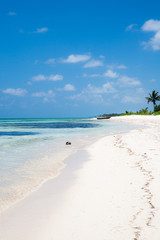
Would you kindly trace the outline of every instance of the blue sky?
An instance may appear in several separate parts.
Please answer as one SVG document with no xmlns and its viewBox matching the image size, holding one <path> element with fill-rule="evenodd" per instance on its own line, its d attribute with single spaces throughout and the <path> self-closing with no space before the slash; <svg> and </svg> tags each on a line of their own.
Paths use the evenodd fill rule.
<svg viewBox="0 0 160 240">
<path fill-rule="evenodd" d="M 146 1 L 137 1 L 132 2 L 128 1 L 80 0 L 75 1 L 71 0 L 35 1 L 7 1 L 2 0 L 0 11 L 0 27 L 1 31 L 0 46 L 0 117 L 86 117 L 115 112 L 121 113 L 127 110 L 135 111 L 148 106 L 144 97 L 154 89 L 160 92 L 160 17 L 159 13 L 160 5 L 159 1 L 146 2 Z M 149 109 L 154 108 L 150 104 Z"/>
</svg>

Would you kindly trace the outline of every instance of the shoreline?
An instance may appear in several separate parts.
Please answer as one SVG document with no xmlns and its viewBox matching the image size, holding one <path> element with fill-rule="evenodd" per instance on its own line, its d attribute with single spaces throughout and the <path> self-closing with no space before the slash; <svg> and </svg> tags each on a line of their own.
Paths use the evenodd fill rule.
<svg viewBox="0 0 160 240">
<path fill-rule="evenodd" d="M 36 191 L 31 194 L 8 209 L 0 215 L 0 238 L 4 240 L 17 239 L 29 240 L 54 239 L 58 240 L 69 239 L 103 239 L 107 238 L 112 239 L 145 239 L 152 239 L 157 240 L 160 234 L 160 230 L 154 231 L 160 221 L 160 213 L 157 206 L 160 199 L 159 189 L 160 185 L 156 177 L 160 175 L 160 165 L 158 161 L 160 156 L 160 152 L 157 148 L 159 145 L 160 136 L 157 130 L 159 129 L 160 118 L 155 117 L 151 118 L 127 116 L 128 117 L 114 117 L 114 121 L 132 121 L 146 125 L 146 128 L 141 128 L 124 133 L 103 137 L 94 142 L 83 150 L 79 150 L 74 154 L 65 160 L 66 165 L 57 177 L 46 182 Z M 150 136 L 147 142 L 145 140 Z"/>
<path fill-rule="evenodd" d="M 49 169 L 48 170 L 48 174 L 46 173 L 45 175 L 41 174 L 36 176 L 36 175 L 32 177 L 32 180 L 25 185 L 19 186 L 19 188 L 15 188 L 14 193 L 13 191 L 12 196 L 9 196 L 4 199 L 0 200 L 0 214 L 16 204 L 20 201 L 22 201 L 32 193 L 36 191 L 42 187 L 44 183 L 53 179 L 57 178 L 61 172 L 61 171 L 66 165 L 65 161 L 71 156 L 75 153 L 78 151 L 76 150 L 84 149 L 85 147 L 90 145 L 97 141 L 98 139 L 102 138 L 107 135 L 108 136 L 112 135 L 116 132 L 117 133 L 124 133 L 130 131 L 130 126 L 126 129 L 124 128 L 124 124 L 122 122 L 122 128 L 120 128 L 116 130 L 115 131 L 112 125 L 112 130 L 108 131 L 108 130 L 104 128 L 105 133 L 101 129 L 99 130 L 95 128 L 94 132 L 92 128 L 92 132 L 84 134 L 81 133 L 76 136 L 72 135 L 70 140 L 73 143 L 72 146 L 65 146 L 65 142 L 64 139 L 59 142 L 59 146 L 64 149 L 55 156 L 53 151 L 51 155 L 52 147 L 53 142 L 49 142 L 50 146 L 49 147 L 49 153 L 46 153 L 48 158 L 51 159 L 52 164 L 51 164 Z M 106 124 L 108 125 L 109 122 L 103 121 L 102 126 Z M 132 126 L 131 129 L 133 128 L 132 124 L 127 124 Z M 37 167 L 39 163 L 37 162 Z M 40 162 L 41 165 L 43 163 L 41 162 Z M 67 137 L 65 140 L 67 141 Z M 45 163 L 44 166 L 45 168 Z M 3 193 L 3 188 L 2 191 Z"/>
</svg>

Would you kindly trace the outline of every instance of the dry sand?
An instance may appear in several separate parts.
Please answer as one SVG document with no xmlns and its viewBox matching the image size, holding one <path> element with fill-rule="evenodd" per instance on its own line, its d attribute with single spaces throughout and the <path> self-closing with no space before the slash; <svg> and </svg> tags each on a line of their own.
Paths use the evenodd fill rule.
<svg viewBox="0 0 160 240">
<path fill-rule="evenodd" d="M 85 149 L 79 151 L 67 160 L 67 166 L 56 179 L 53 179 L 44 184 L 40 189 L 18 203 L 11 207 L 0 215 L 0 239 L 5 240 L 87 240 L 160 240 L 160 117 L 147 116 L 132 116 L 128 117 L 115 117 L 109 121 L 124 121 L 136 124 L 142 124 L 138 128 L 127 133 L 111 136 L 107 136 L 98 140 Z"/>
</svg>

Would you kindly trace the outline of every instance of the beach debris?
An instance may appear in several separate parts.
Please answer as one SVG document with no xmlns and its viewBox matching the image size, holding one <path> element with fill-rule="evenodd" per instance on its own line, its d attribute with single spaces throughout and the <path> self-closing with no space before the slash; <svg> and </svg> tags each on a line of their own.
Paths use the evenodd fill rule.
<svg viewBox="0 0 160 240">
<path fill-rule="evenodd" d="M 101 120 L 110 119 L 112 117 L 107 116 L 105 117 L 97 117 L 97 120 Z"/>
<path fill-rule="evenodd" d="M 67 145 L 71 145 L 71 142 L 67 141 L 66 144 Z"/>
</svg>

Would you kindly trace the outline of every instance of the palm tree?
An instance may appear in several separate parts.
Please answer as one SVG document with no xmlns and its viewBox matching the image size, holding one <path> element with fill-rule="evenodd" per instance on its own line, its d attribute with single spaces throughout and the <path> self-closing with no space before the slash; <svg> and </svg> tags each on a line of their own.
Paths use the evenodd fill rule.
<svg viewBox="0 0 160 240">
<path fill-rule="evenodd" d="M 153 93 L 149 93 L 149 97 L 146 97 L 148 103 L 151 102 L 153 103 L 154 107 L 155 110 L 156 102 L 156 101 L 160 101 L 160 97 L 159 93 L 154 90 L 154 91 L 151 92 Z"/>
</svg>

